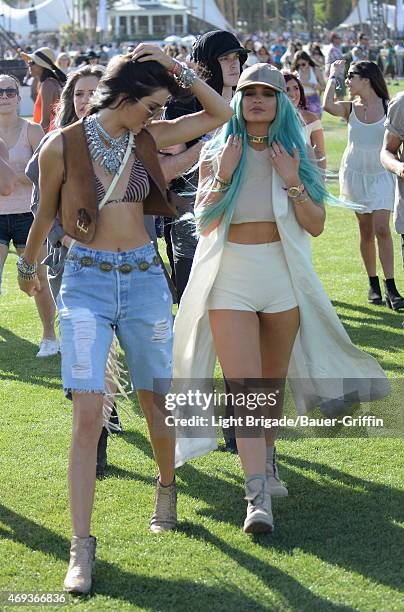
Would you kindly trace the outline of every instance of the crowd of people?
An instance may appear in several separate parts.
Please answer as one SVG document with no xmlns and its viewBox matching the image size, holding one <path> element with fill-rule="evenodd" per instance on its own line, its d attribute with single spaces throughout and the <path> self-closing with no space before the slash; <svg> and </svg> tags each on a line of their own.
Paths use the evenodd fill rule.
<svg viewBox="0 0 404 612">
<path fill-rule="evenodd" d="M 343 206 L 357 215 L 360 238 L 360 250 L 368 280 L 368 303 L 382 305 L 383 295 L 377 273 L 376 248 L 383 272 L 385 304 L 395 311 L 404 309 L 404 300 L 395 284 L 391 213 L 404 250 L 404 93 L 391 100 L 382 69 L 366 55 L 366 41 L 360 36 L 349 60 L 340 53 L 336 36 L 326 57 L 319 44 L 306 49 L 297 42 L 285 46 L 280 38 L 271 47 L 249 40 L 242 44 L 232 33 L 219 30 L 200 35 L 190 52 L 141 43 L 125 54 L 114 54 L 103 68 L 96 57 L 69 70 L 69 56 L 56 56 L 46 46 L 22 55 L 39 84 L 35 99 L 34 123 L 18 116 L 19 83 L 10 75 L 0 75 L 0 274 L 12 240 L 18 253 L 18 282 L 22 291 L 34 297 L 44 330 L 38 357 L 53 355 L 60 349 L 54 332 L 55 302 L 60 322 L 63 388 L 73 403 L 73 427 L 69 466 L 69 489 L 73 536 L 64 588 L 71 593 L 89 593 L 97 543 L 90 529 L 100 449 L 112 424 L 118 420 L 112 397 L 118 383 L 114 378 L 115 338 L 119 341 L 146 420 L 158 471 L 155 506 L 149 527 L 154 534 L 174 529 L 177 523 L 175 467 L 218 446 L 215 437 L 180 435 L 167 423 L 162 398 L 177 385 L 189 388 L 197 378 L 211 383 L 218 357 L 228 394 L 247 396 L 255 389 L 278 390 L 278 402 L 263 407 L 263 414 L 276 419 L 282 415 L 285 382 L 288 377 L 299 414 L 318 406 L 329 416 L 357 401 L 372 401 L 389 393 L 386 376 L 375 359 L 353 346 L 313 268 L 309 241 L 323 233 L 327 204 Z M 245 477 L 247 510 L 244 533 L 271 532 L 274 527 L 271 497 L 289 495 L 279 476 L 275 443 L 278 428 L 246 430 L 242 406 L 230 402 L 224 409 L 236 424 L 224 432 L 227 450 L 238 452 Z M 330 195 L 325 181 L 326 151 L 321 118 L 324 111 L 341 118 L 348 124 L 348 144 L 340 166 L 340 197 Z M 164 235 L 171 269 L 163 268 L 155 231 Z M 173 328 L 172 301 L 179 304 Z"/>
</svg>

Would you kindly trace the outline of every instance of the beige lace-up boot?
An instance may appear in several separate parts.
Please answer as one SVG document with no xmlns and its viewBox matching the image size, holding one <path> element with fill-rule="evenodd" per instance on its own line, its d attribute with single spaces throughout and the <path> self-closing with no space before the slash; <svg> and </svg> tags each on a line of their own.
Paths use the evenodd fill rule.
<svg viewBox="0 0 404 612">
<path fill-rule="evenodd" d="M 90 592 L 92 583 L 92 574 L 95 563 L 96 538 L 92 536 L 83 538 L 75 536 L 74 535 L 71 542 L 70 557 L 70 561 L 64 584 L 64 590 L 71 593 L 86 594 Z"/>
<path fill-rule="evenodd" d="M 257 474 L 246 478 L 245 485 L 246 494 L 245 498 L 248 502 L 247 511 L 247 515 L 245 520 L 243 529 L 245 533 L 257 533 L 273 531 L 273 520 L 270 495 L 269 495 L 267 482 L 264 474 Z"/>
<path fill-rule="evenodd" d="M 158 533 L 172 529 L 174 529 L 177 523 L 177 513 L 176 509 L 177 501 L 177 495 L 175 479 L 172 484 L 168 486 L 162 486 L 158 478 L 157 480 L 156 487 L 155 506 L 155 510 L 150 522 L 150 530 L 155 533 Z"/>
</svg>

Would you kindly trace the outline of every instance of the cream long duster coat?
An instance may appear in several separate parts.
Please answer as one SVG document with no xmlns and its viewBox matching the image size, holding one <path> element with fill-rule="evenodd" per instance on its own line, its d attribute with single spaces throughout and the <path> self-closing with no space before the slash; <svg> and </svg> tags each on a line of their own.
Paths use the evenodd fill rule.
<svg viewBox="0 0 404 612">
<path fill-rule="evenodd" d="M 390 385 L 382 369 L 374 358 L 354 346 L 339 319 L 313 268 L 309 235 L 299 224 L 294 214 L 293 205 L 288 198 L 279 175 L 273 169 L 272 186 L 273 209 L 300 312 L 300 327 L 293 349 L 288 374 L 288 379 L 298 414 L 304 414 L 318 406 L 326 416 L 336 416 L 345 412 L 350 405 L 374 400 L 385 396 L 389 393 Z M 207 310 L 207 300 L 219 268 L 225 239 L 224 228 L 222 224 L 208 236 L 200 238 L 196 251 L 190 278 L 175 320 L 174 331 L 173 367 L 174 376 L 173 392 L 185 392 L 190 389 L 211 390 L 216 357 Z M 184 432 L 177 434 L 176 455 L 176 465 L 180 466 L 189 459 L 202 455 L 218 447 L 214 427 L 204 431 L 204 437 L 184 437 Z M 213 405 L 202 415 L 210 417 L 213 412 Z M 190 408 L 189 414 L 194 413 L 196 409 Z"/>
</svg>

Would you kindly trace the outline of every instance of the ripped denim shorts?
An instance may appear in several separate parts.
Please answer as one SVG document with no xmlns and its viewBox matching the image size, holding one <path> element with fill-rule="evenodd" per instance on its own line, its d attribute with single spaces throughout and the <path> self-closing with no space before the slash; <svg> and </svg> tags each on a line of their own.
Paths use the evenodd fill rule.
<svg viewBox="0 0 404 612">
<path fill-rule="evenodd" d="M 114 330 L 124 352 L 132 382 L 136 389 L 166 393 L 169 387 L 172 370 L 172 300 L 165 276 L 154 246 L 150 243 L 132 250 L 118 253 L 91 249 L 75 245 L 66 258 L 61 287 L 57 300 L 60 323 L 63 383 L 65 390 L 103 393 L 106 364 Z"/>
</svg>

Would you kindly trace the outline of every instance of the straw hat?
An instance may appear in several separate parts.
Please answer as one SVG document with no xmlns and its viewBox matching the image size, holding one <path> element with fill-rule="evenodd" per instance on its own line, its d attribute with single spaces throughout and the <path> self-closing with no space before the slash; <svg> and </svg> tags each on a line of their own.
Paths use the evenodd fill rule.
<svg viewBox="0 0 404 612">
<path fill-rule="evenodd" d="M 29 54 L 22 52 L 20 54 L 23 60 L 27 63 L 31 61 L 43 68 L 48 69 L 54 70 L 55 66 L 55 56 L 53 50 L 48 47 L 41 47 L 34 51 L 33 53 Z"/>
</svg>

